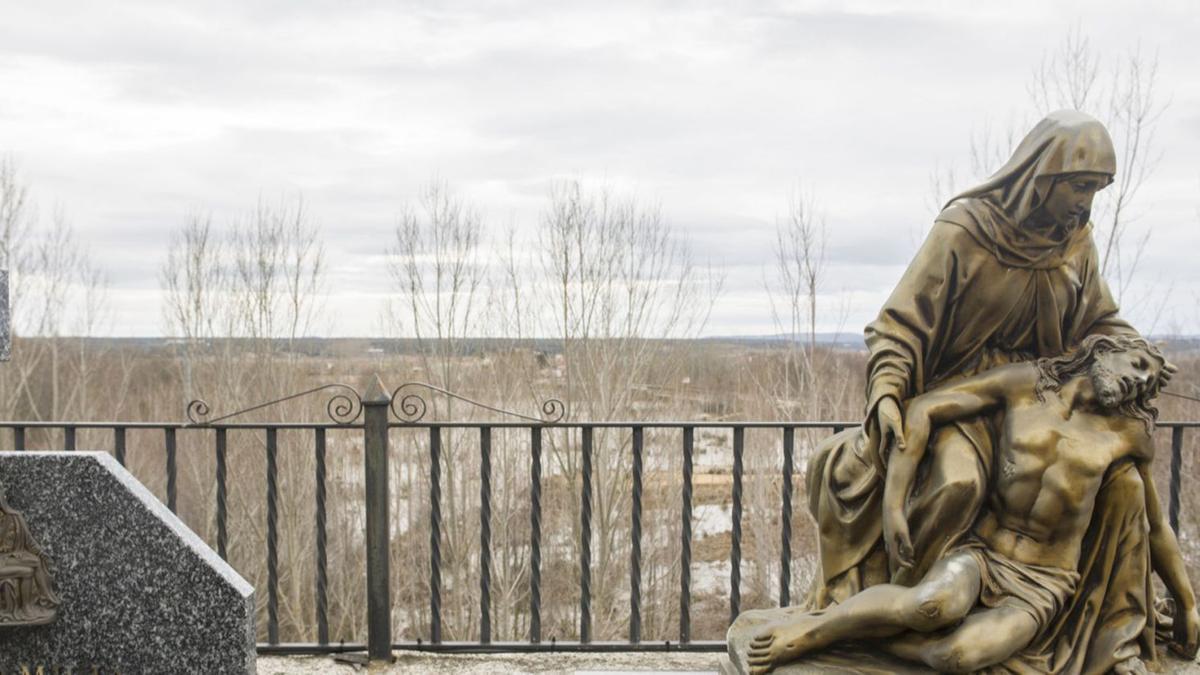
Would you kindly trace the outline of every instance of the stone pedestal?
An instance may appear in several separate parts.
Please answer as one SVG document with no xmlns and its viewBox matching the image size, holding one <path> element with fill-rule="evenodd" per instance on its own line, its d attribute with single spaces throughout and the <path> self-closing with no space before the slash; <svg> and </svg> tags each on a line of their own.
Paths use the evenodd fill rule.
<svg viewBox="0 0 1200 675">
<path fill-rule="evenodd" d="M 35 672 L 40 665 L 47 672 L 160 672 L 251 673 L 255 672 L 254 589 L 108 454 L 88 452 L 0 452 L 0 480 L 11 507 L 22 512 L 31 533 L 48 557 L 61 604 L 55 622 L 42 626 L 0 628 L 0 672 Z"/>
<path fill-rule="evenodd" d="M 807 675 L 819 673 L 860 673 L 908 675 L 933 675 L 934 671 L 881 654 L 868 649 L 856 649 L 853 644 L 824 651 L 796 662 L 779 667 L 772 672 L 781 675 Z M 721 663 L 723 675 L 748 675 L 750 669 L 745 660 L 751 640 L 771 624 L 804 613 L 802 609 L 794 607 L 778 609 L 750 610 L 741 613 L 727 632 L 728 655 Z"/>
<path fill-rule="evenodd" d="M 773 670 L 772 675 L 815 675 L 823 673 L 866 674 L 877 675 L 937 675 L 934 670 L 890 656 L 872 648 L 869 642 L 857 643 L 846 643 L 811 655 Z M 778 609 L 752 610 L 741 613 L 727 632 L 727 655 L 720 660 L 721 675 L 748 675 L 750 671 L 746 658 L 751 640 L 773 622 L 785 621 L 805 612 L 796 606 Z M 1157 671 L 1169 675 L 1200 675 L 1200 664 L 1183 660 L 1175 656 L 1163 645 L 1159 645 Z"/>
</svg>

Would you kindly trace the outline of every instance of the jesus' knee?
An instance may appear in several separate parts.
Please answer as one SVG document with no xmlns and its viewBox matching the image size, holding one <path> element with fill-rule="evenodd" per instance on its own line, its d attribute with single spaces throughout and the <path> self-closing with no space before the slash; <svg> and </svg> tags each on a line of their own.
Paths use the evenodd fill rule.
<svg viewBox="0 0 1200 675">
<path fill-rule="evenodd" d="M 922 659 L 930 666 L 940 672 L 961 673 L 978 671 L 1005 660 L 1028 645 L 1033 639 L 1039 627 L 1035 619 L 1023 610 L 1007 607 L 974 614 L 949 636 L 930 642 Z"/>
<path fill-rule="evenodd" d="M 918 632 L 931 632 L 954 624 L 962 620 L 971 610 L 977 599 L 977 593 L 973 596 L 968 589 L 959 587 L 953 584 L 922 582 L 908 591 L 901 602 L 901 612 L 905 625 Z"/>
<path fill-rule="evenodd" d="M 929 647 L 924 659 L 928 665 L 939 672 L 948 673 L 967 673 L 977 669 L 975 661 L 966 645 L 961 640 L 953 639 L 947 639 L 938 641 Z"/>
</svg>

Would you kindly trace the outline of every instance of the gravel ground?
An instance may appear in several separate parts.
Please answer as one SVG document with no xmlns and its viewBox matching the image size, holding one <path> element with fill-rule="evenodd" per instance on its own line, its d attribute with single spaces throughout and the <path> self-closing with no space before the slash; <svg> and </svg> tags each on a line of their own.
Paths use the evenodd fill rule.
<svg viewBox="0 0 1200 675">
<path fill-rule="evenodd" d="M 373 675 L 399 673 L 419 675 L 430 674 L 466 675 L 517 674 L 614 675 L 622 673 L 660 673 L 706 675 L 718 673 L 719 653 L 667 654 L 641 653 L 617 654 L 536 654 L 444 655 L 416 652 L 396 651 L 396 663 L 374 665 L 369 668 L 341 663 L 329 657 L 258 657 L 257 669 L 258 675 L 303 675 L 369 673 Z"/>
</svg>

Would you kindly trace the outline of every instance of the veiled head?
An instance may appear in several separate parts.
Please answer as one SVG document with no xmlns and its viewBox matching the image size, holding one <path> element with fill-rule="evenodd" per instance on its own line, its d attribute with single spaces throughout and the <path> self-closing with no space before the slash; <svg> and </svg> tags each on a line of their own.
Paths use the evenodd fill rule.
<svg viewBox="0 0 1200 675">
<path fill-rule="evenodd" d="M 1023 224 L 1036 209 L 1046 203 L 1057 181 L 1068 176 L 1086 174 L 1098 176 L 1097 190 L 1111 183 L 1116 171 L 1116 156 L 1111 138 L 1102 123 L 1087 114 L 1073 110 L 1059 110 L 1046 116 L 1022 140 L 1009 160 L 984 183 L 959 195 L 955 199 L 974 197 L 989 200 L 1002 210 L 1013 225 Z M 1078 225 L 1086 224 L 1091 203 L 1078 221 Z"/>
</svg>

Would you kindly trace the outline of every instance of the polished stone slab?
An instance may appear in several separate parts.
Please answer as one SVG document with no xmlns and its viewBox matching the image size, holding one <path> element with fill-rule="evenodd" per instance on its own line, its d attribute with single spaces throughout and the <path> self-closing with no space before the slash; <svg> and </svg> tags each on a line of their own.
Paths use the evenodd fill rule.
<svg viewBox="0 0 1200 675">
<path fill-rule="evenodd" d="M 47 672 L 154 672 L 255 673 L 254 596 L 252 587 L 108 454 L 92 452 L 0 452 L 0 480 L 11 507 L 22 512 L 33 536 L 47 554 L 61 603 L 56 620 L 47 626 L 0 628 L 0 672 L 35 671 L 39 665 Z"/>
</svg>

